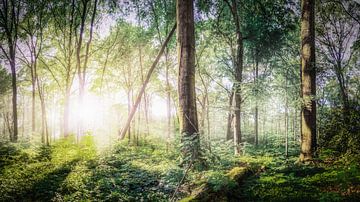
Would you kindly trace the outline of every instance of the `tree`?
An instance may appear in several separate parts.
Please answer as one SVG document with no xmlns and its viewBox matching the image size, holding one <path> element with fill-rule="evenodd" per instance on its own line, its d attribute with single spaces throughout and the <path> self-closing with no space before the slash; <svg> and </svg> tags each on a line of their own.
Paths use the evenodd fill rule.
<svg viewBox="0 0 360 202">
<path fill-rule="evenodd" d="M 169 30 L 169 26 L 173 23 L 172 20 L 175 14 L 174 7 L 168 6 L 175 2 L 161 1 L 149 1 L 153 22 L 155 28 L 157 33 L 157 37 L 160 43 L 163 41 L 162 36 L 162 32 L 164 32 L 165 36 L 168 35 Z M 170 71 L 169 70 L 171 64 L 170 61 L 170 48 L 166 47 L 164 55 L 165 59 L 165 85 L 167 112 L 167 132 L 166 130 L 167 138 L 167 147 L 169 147 L 169 144 L 171 133 L 171 86 L 169 80 Z M 148 100 L 144 99 L 145 103 L 145 116 L 148 123 L 147 106 L 147 101 Z M 146 93 L 144 97 L 146 98 Z"/>
<path fill-rule="evenodd" d="M 75 76 L 76 70 L 74 63 L 75 50 L 76 40 L 76 29 L 78 25 L 75 0 L 65 0 L 51 3 L 51 13 L 53 14 L 52 18 L 54 35 L 51 36 L 59 51 L 51 57 L 55 59 L 56 63 L 60 64 L 62 69 L 57 72 L 61 73 L 61 78 L 65 80 L 61 86 L 64 91 L 63 121 L 62 126 L 62 132 L 65 138 L 70 134 L 69 126 L 70 108 L 70 101 L 71 89 L 73 82 Z"/>
<path fill-rule="evenodd" d="M 351 97 L 349 97 L 349 78 L 352 72 L 350 63 L 356 52 L 356 50 L 353 46 L 355 41 L 359 39 L 360 35 L 360 24 L 353 18 L 345 13 L 341 3 L 320 1 L 322 6 L 319 6 L 316 19 L 317 21 L 316 31 L 317 35 L 316 41 L 319 46 L 319 52 L 324 58 L 327 69 L 329 66 L 337 80 L 344 114 L 348 112 L 351 106 Z"/>
<path fill-rule="evenodd" d="M 177 0 L 176 6 L 177 14 L 177 41 L 179 73 L 178 82 L 179 105 L 180 130 L 182 137 L 182 141 L 191 141 L 190 145 L 184 147 L 182 152 L 185 157 L 191 157 L 190 163 L 199 160 L 200 152 L 198 122 L 196 105 L 195 84 L 195 40 L 194 9 L 193 0 Z"/>
<path fill-rule="evenodd" d="M 243 37 L 241 29 L 240 18 L 238 11 L 237 0 L 231 0 L 231 4 L 228 0 L 225 0 L 231 12 L 233 19 L 233 23 L 235 24 L 236 42 L 236 51 L 233 63 L 234 65 L 234 75 L 235 79 L 234 88 L 234 109 L 235 113 L 234 118 L 235 118 L 234 127 L 234 142 L 235 154 L 240 154 L 241 132 L 241 104 L 242 100 L 241 95 L 241 85 L 242 81 L 243 63 Z"/>
<path fill-rule="evenodd" d="M 274 57 L 274 54 L 280 51 L 283 46 L 289 31 L 293 30 L 295 26 L 294 13 L 290 10 L 291 6 L 290 2 L 282 0 L 273 0 L 271 1 L 266 0 L 260 1 L 250 2 L 244 5 L 244 12 L 242 20 L 243 30 L 245 48 L 245 58 L 249 58 L 249 63 L 252 58 L 253 72 L 253 79 L 252 96 L 255 102 L 254 111 L 254 117 L 255 145 L 258 145 L 259 133 L 259 126 L 258 122 L 259 118 L 259 102 L 264 96 L 261 88 L 264 81 L 264 73 L 265 69 L 261 68 L 268 65 L 261 65 L 269 62 L 267 61 Z"/>
<path fill-rule="evenodd" d="M 91 0 L 83 0 L 79 6 L 82 10 L 81 9 L 80 27 L 79 32 L 77 37 L 76 58 L 77 63 L 76 64 L 79 83 L 79 107 L 82 108 L 85 91 L 85 84 L 86 74 L 88 66 L 89 54 L 90 46 L 92 41 L 93 35 L 94 24 L 97 10 L 97 4 L 98 4 L 97 0 L 94 0 L 91 16 L 88 41 L 86 42 L 85 49 L 84 59 L 82 60 L 81 50 L 83 49 L 82 45 L 84 38 L 87 17 L 90 12 L 91 8 Z M 78 128 L 77 138 L 79 141 L 79 137 L 83 135 L 83 122 L 82 118 L 79 119 Z"/>
<path fill-rule="evenodd" d="M 11 141 L 16 142 L 18 138 L 18 129 L 17 96 L 17 83 L 16 60 L 16 49 L 17 45 L 20 17 L 21 5 L 21 1 L 11 0 L 6 0 L 1 2 L 0 7 L 0 28 L 1 32 L 0 37 L 0 47 L 8 62 L 10 66 L 12 78 L 12 95 L 13 129 L 13 133 L 11 137 Z M 7 47 L 3 45 L 4 40 Z"/>
<path fill-rule="evenodd" d="M 315 100 L 316 92 L 316 77 L 315 54 L 315 24 L 314 20 L 315 14 L 315 0 L 302 0 L 301 5 L 301 94 L 303 102 L 302 104 L 301 121 L 301 146 L 300 161 L 305 161 L 312 160 L 314 153 L 316 150 L 316 104 Z"/>
<path fill-rule="evenodd" d="M 36 107 L 35 103 L 36 99 L 36 91 L 37 89 L 40 100 L 41 108 L 42 117 L 41 115 L 42 131 L 42 142 L 48 144 L 48 136 L 45 99 L 44 98 L 45 96 L 41 86 L 43 85 L 40 82 L 38 71 L 39 62 L 39 58 L 43 51 L 43 44 L 44 40 L 43 33 L 48 20 L 47 2 L 43 0 L 41 1 L 28 1 L 26 5 L 27 9 L 27 14 L 24 18 L 23 22 L 20 26 L 23 35 L 25 36 L 23 41 L 27 50 L 23 50 L 19 47 L 18 49 L 22 56 L 22 58 L 20 58 L 30 70 L 32 93 L 32 131 L 34 134 L 36 126 Z"/>
</svg>

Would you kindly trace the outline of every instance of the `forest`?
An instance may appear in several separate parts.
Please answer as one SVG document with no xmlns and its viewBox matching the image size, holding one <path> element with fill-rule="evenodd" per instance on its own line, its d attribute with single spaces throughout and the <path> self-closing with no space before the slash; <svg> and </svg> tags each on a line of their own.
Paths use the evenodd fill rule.
<svg viewBox="0 0 360 202">
<path fill-rule="evenodd" d="M 0 0 L 0 201 L 259 201 L 360 201 L 360 0 Z"/>
</svg>

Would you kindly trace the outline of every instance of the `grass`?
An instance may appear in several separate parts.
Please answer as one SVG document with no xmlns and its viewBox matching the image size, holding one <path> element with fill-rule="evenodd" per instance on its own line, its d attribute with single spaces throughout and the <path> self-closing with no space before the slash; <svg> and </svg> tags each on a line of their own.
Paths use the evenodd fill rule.
<svg viewBox="0 0 360 202">
<path fill-rule="evenodd" d="M 91 137 L 87 137 L 79 144 L 75 144 L 73 139 L 61 140 L 50 147 L 32 148 L 24 148 L 17 145 L 6 144 L 1 146 L 0 201 L 79 201 L 89 199 L 92 201 L 151 201 L 167 201 L 169 196 L 173 191 L 179 177 L 182 176 L 182 170 L 177 167 L 176 160 L 172 154 L 165 152 L 165 149 L 155 149 L 155 146 L 149 143 L 145 146 L 139 147 L 128 146 L 124 144 L 118 144 L 113 149 L 100 154 L 99 155 L 96 151 Z"/>
<path fill-rule="evenodd" d="M 98 152 L 94 145 L 94 141 L 91 136 L 85 136 L 79 144 L 75 144 L 73 137 L 57 141 L 51 147 L 37 147 L 21 144 L 0 143 L 0 201 L 165 201 L 169 200 L 183 177 L 186 168 L 179 167 L 179 157 L 178 148 L 173 148 L 167 152 L 164 142 L 157 140 L 148 140 L 140 146 L 127 145 L 127 141 L 115 144 L 110 150 Z M 315 163 L 307 165 L 297 164 L 297 146 L 290 148 L 290 158 L 284 158 L 282 145 L 270 145 L 256 148 L 248 143 L 245 148 L 245 154 L 240 157 L 234 157 L 231 142 L 219 141 L 213 141 L 211 152 L 204 149 L 203 154 L 209 166 L 205 171 L 190 171 L 176 196 L 176 200 L 190 195 L 192 191 L 206 183 L 213 192 L 218 193 L 225 191 L 230 194 L 225 199 L 236 201 L 240 200 L 247 201 L 358 201 L 360 197 L 360 168 L 358 159 L 352 156 L 338 157 L 330 150 L 322 151 Z M 244 179 L 239 185 L 232 177 L 232 173 L 242 171 L 238 166 L 245 166 L 253 170 L 253 175 Z"/>
<path fill-rule="evenodd" d="M 360 168 L 359 161 L 353 160 L 357 157 L 342 157 L 334 158 L 334 156 L 325 155 L 321 154 L 314 162 L 307 165 L 299 164 L 297 156 L 293 156 L 285 161 L 283 157 L 271 157 L 271 163 L 266 163 L 264 171 L 248 178 L 241 187 L 241 194 L 244 201 L 360 201 Z"/>
</svg>

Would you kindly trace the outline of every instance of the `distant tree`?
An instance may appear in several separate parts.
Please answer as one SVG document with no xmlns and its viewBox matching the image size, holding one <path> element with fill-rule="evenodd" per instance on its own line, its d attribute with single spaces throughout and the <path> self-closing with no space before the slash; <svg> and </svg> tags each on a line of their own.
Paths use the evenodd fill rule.
<svg viewBox="0 0 360 202">
<path fill-rule="evenodd" d="M 36 127 L 36 91 L 40 99 L 41 109 L 42 117 L 41 115 L 42 129 L 42 142 L 48 144 L 48 132 L 47 127 L 45 97 L 44 93 L 42 89 L 38 73 L 39 59 L 44 49 L 44 32 L 45 28 L 48 24 L 49 18 L 49 13 L 47 9 L 47 4 L 48 2 L 44 0 L 38 1 L 27 1 L 27 4 L 25 4 L 27 12 L 20 26 L 21 35 L 23 36 L 21 42 L 25 44 L 24 49 L 19 47 L 18 49 L 21 55 L 20 60 L 29 68 L 30 72 L 32 92 L 31 91 L 32 97 L 31 96 L 32 103 L 31 108 L 32 120 L 31 129 L 34 134 Z"/>
<path fill-rule="evenodd" d="M 360 41 L 360 24 L 351 16 L 347 15 L 341 3 L 334 2 L 320 1 L 321 6 L 318 6 L 316 32 L 317 34 L 316 41 L 319 46 L 318 51 L 324 58 L 324 63 L 330 68 L 338 83 L 338 87 L 342 105 L 345 114 L 349 110 L 351 103 L 351 98 L 349 94 L 349 85 L 352 67 L 351 63 L 356 54 L 359 54 L 360 50 L 356 48 L 356 41 Z"/>
<path fill-rule="evenodd" d="M 83 0 L 78 6 L 81 10 L 80 19 L 80 23 L 79 32 L 76 32 L 77 37 L 76 50 L 76 66 L 79 83 L 79 107 L 82 108 L 85 91 L 85 84 L 86 74 L 88 69 L 88 65 L 90 46 L 92 42 L 93 36 L 94 27 L 95 19 L 97 11 L 98 4 L 98 0 L 94 0 L 94 3 L 90 0 Z M 82 136 L 84 131 L 83 130 L 83 120 L 80 118 L 78 121 L 78 126 L 77 139 L 79 140 L 80 136 Z M 90 23 L 88 32 L 88 39 L 85 44 L 85 38 L 87 20 L 90 16 Z M 85 47 L 85 53 L 82 51 Z M 83 42 L 85 45 L 83 47 Z"/>
<path fill-rule="evenodd" d="M 50 56 L 50 57 L 55 59 L 57 64 L 61 66 L 56 72 L 60 74 L 59 78 L 65 81 L 60 84 L 64 94 L 63 116 L 62 123 L 62 133 L 66 138 L 70 133 L 69 127 L 70 109 L 70 101 L 71 89 L 74 79 L 76 72 L 75 58 L 76 52 L 76 30 L 79 26 L 78 13 L 76 9 L 76 0 L 61 0 L 54 2 L 50 5 L 51 19 L 51 31 L 53 32 L 50 36 L 52 41 L 54 45 L 58 50 L 55 54 Z"/>
</svg>

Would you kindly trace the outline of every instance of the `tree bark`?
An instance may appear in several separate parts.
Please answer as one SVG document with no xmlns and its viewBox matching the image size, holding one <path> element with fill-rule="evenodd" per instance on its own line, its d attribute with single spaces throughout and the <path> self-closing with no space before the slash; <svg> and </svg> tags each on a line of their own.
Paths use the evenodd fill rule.
<svg viewBox="0 0 360 202">
<path fill-rule="evenodd" d="M 315 25 L 314 21 L 315 11 L 314 9 L 315 5 L 315 0 L 302 0 L 301 5 L 301 65 L 301 93 L 303 101 L 301 117 L 301 146 L 300 161 L 312 160 L 314 154 L 316 150 L 316 104 L 315 100 L 316 92 L 316 78 L 315 55 Z"/>
<path fill-rule="evenodd" d="M 232 91 L 229 97 L 229 108 L 227 120 L 227 127 L 226 140 L 232 140 L 234 136 L 233 135 L 232 126 L 231 128 L 232 124 L 234 117 L 233 112 L 232 114 L 233 108 L 233 98 L 234 94 L 233 91 Z"/>
<path fill-rule="evenodd" d="M 288 127 L 289 123 L 288 118 L 288 100 L 287 89 L 288 91 L 287 86 L 287 78 L 284 79 L 286 79 L 285 84 L 285 111 L 284 115 L 285 121 L 284 123 L 285 127 L 285 156 L 288 157 Z"/>
<path fill-rule="evenodd" d="M 11 61 L 10 62 L 11 71 L 12 79 L 12 102 L 13 120 L 13 134 L 11 140 L 13 142 L 17 142 L 18 138 L 18 125 L 17 106 L 17 82 L 15 56 L 15 47 L 10 46 L 9 48 Z"/>
<path fill-rule="evenodd" d="M 69 32 L 67 44 L 67 52 L 66 56 L 67 62 L 66 66 L 65 87 L 64 109 L 63 120 L 63 131 L 64 137 L 68 137 L 70 133 L 69 128 L 70 103 L 70 94 L 72 83 L 74 78 L 73 73 L 72 61 L 73 53 L 73 31 L 75 20 L 75 0 L 71 0 L 71 12 L 69 18 L 70 16 Z"/>
<path fill-rule="evenodd" d="M 198 122 L 196 105 L 195 84 L 195 38 L 194 15 L 194 9 L 193 0 L 177 0 L 177 4 L 176 8 L 177 12 L 177 37 L 179 73 L 178 82 L 179 105 L 180 130 L 182 137 L 182 142 L 186 139 L 190 139 L 193 141 L 190 148 L 184 148 L 183 151 L 184 156 L 191 156 L 192 161 L 199 160 L 200 153 Z"/>
<path fill-rule="evenodd" d="M 69 82 L 67 78 L 65 90 L 64 106 L 64 110 L 63 127 L 64 137 L 68 137 L 70 133 L 69 128 L 69 123 L 70 105 L 70 93 L 71 87 L 70 80 Z"/>
<path fill-rule="evenodd" d="M 258 105 L 257 96 L 255 99 L 255 115 L 254 117 L 255 121 L 254 119 L 255 125 L 255 145 L 258 146 L 258 127 L 259 129 L 258 124 Z M 258 88 L 257 84 L 258 76 L 258 63 L 259 63 L 257 58 L 258 58 L 256 54 L 255 58 L 256 56 L 255 69 L 255 73 L 254 82 L 256 86 L 255 87 L 257 90 Z M 258 95 L 256 89 L 256 96 Z"/>
<path fill-rule="evenodd" d="M 241 137 L 241 100 L 242 102 L 241 93 L 242 72 L 243 70 L 243 41 L 241 29 L 240 24 L 240 17 L 238 13 L 238 8 L 236 0 L 231 0 L 231 3 L 226 0 L 225 1 L 229 7 L 230 8 L 235 26 L 236 32 L 236 40 L 237 38 L 236 45 L 236 58 L 234 62 L 234 72 L 235 76 L 234 93 L 234 116 L 235 120 L 234 125 L 234 151 L 235 155 L 236 155 L 240 154 L 241 148 L 240 149 Z"/>
<path fill-rule="evenodd" d="M 167 150 L 168 150 L 170 145 L 171 127 L 171 100 L 169 76 L 169 67 L 168 54 L 168 50 L 166 47 L 165 53 L 165 57 L 166 75 L 166 96 L 167 114 Z"/>
</svg>

